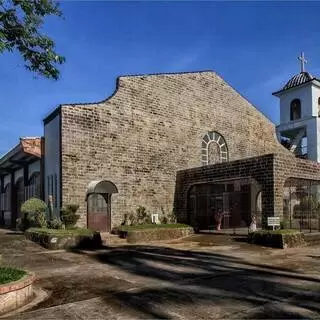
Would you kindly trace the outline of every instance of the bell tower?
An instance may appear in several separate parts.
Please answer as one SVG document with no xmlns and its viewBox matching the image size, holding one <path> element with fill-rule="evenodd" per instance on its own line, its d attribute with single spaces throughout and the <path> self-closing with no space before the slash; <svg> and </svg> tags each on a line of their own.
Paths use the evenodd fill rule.
<svg viewBox="0 0 320 320">
<path fill-rule="evenodd" d="M 300 73 L 292 77 L 281 90 L 272 94 L 280 99 L 280 123 L 276 128 L 278 140 L 285 145 L 292 152 L 298 157 L 320 162 L 320 80 L 305 71 L 306 60 L 303 53 L 298 58 L 301 65 Z"/>
</svg>

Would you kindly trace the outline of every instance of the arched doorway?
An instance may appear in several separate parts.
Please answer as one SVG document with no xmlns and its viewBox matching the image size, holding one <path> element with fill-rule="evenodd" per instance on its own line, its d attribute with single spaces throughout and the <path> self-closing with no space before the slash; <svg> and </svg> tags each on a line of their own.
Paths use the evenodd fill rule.
<svg viewBox="0 0 320 320">
<path fill-rule="evenodd" d="M 96 231 L 107 232 L 111 232 L 111 198 L 113 193 L 118 193 L 118 189 L 112 182 L 104 180 L 98 181 L 92 181 L 89 185 L 87 189 L 87 224 L 88 228 Z"/>
</svg>

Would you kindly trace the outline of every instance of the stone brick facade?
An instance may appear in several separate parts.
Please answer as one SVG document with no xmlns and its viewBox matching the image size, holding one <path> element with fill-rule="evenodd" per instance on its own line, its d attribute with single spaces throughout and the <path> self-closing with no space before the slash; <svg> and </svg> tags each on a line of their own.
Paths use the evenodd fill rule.
<svg viewBox="0 0 320 320">
<path fill-rule="evenodd" d="M 263 156 L 234 161 L 201 167 L 180 171 L 177 174 L 175 196 L 175 212 L 180 223 L 190 223 L 188 207 L 188 193 L 192 185 L 203 183 L 213 183 L 219 181 L 224 181 L 234 179 L 253 179 L 260 187 L 262 198 L 262 211 L 264 215 L 270 216 L 274 216 L 274 154 L 271 154 Z"/>
<path fill-rule="evenodd" d="M 272 154 L 223 163 L 179 171 L 177 173 L 175 195 L 175 203 L 174 205 L 176 214 L 180 223 L 189 223 L 188 198 L 188 193 L 192 185 L 203 183 L 210 183 L 232 179 L 239 179 L 252 178 L 261 186 L 262 204 L 262 212 L 263 216 L 277 216 L 282 217 L 283 213 L 283 202 L 284 186 L 287 179 L 292 178 L 312 180 L 320 182 L 320 164 L 312 161 L 295 158 L 290 154 L 281 153 L 283 154 Z"/>
<path fill-rule="evenodd" d="M 62 203 L 76 203 L 80 204 L 81 225 L 86 225 L 86 201 L 85 197 L 88 184 L 93 180 L 108 180 L 114 183 L 120 192 L 112 196 L 112 226 L 118 225 L 122 221 L 124 214 L 134 213 L 138 205 L 144 206 L 151 212 L 159 212 L 162 208 L 169 213 L 173 207 L 177 171 L 201 166 L 201 145 L 204 135 L 210 131 L 216 131 L 224 137 L 228 147 L 228 156 L 231 161 L 274 153 L 285 153 L 291 159 L 295 158 L 277 142 L 274 125 L 251 104 L 213 71 L 192 73 L 137 76 L 127 76 L 118 78 L 116 91 L 109 99 L 98 103 L 65 105 L 60 107 L 61 125 L 61 155 Z M 266 188 L 272 192 L 272 178 L 262 169 L 273 160 L 268 156 L 261 158 L 253 168 L 259 166 L 257 180 L 266 174 Z M 246 171 L 257 160 L 246 160 Z M 202 167 L 194 170 L 204 173 L 208 168 Z M 223 168 L 229 164 L 218 164 Z M 264 203 L 265 208 L 270 204 Z"/>
<path fill-rule="evenodd" d="M 291 158 L 285 155 L 281 155 L 275 154 L 274 157 L 274 211 L 276 215 L 282 216 L 283 212 L 283 197 L 284 185 L 287 179 L 292 178 L 304 179 L 311 180 L 318 180 L 320 185 L 320 163 L 315 162 L 310 160 L 306 160 L 295 158 L 293 162 Z"/>
</svg>

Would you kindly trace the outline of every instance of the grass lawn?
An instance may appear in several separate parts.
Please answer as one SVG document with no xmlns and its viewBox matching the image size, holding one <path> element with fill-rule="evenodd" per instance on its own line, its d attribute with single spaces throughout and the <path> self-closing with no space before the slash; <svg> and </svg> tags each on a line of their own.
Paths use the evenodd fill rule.
<svg viewBox="0 0 320 320">
<path fill-rule="evenodd" d="M 27 272 L 22 270 L 6 267 L 0 267 L 0 285 L 11 282 L 16 281 L 22 278 L 26 273 Z"/>
<path fill-rule="evenodd" d="M 118 229 L 121 231 L 132 231 L 139 230 L 152 229 L 167 228 L 165 229 L 175 228 L 179 228 L 190 227 L 189 225 L 183 224 L 142 224 L 140 225 L 126 226 L 122 226 Z"/>
<path fill-rule="evenodd" d="M 48 235 L 53 235 L 59 237 L 68 236 L 87 235 L 91 235 L 95 232 L 89 229 L 80 228 L 68 229 L 58 229 L 38 228 L 31 228 L 26 231 L 31 232 L 35 232 L 39 234 Z"/>
</svg>

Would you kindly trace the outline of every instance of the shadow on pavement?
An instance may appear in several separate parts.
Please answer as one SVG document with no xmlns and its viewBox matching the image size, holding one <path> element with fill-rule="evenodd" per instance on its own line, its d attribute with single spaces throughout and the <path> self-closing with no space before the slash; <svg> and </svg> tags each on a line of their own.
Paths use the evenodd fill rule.
<svg viewBox="0 0 320 320">
<path fill-rule="evenodd" d="M 132 290 L 120 292 L 111 289 L 106 292 L 106 302 L 110 302 L 110 295 L 122 305 L 140 312 L 144 317 L 164 319 L 175 318 L 176 313 L 185 318 L 233 318 L 241 318 L 245 309 L 253 310 L 244 316 L 251 319 L 260 318 L 276 319 L 283 318 L 307 319 L 310 314 L 320 313 L 320 280 L 290 271 L 290 265 L 287 269 L 264 265 L 249 263 L 243 259 L 221 254 L 195 251 L 180 250 L 173 247 L 137 246 L 108 247 L 95 253 L 90 253 L 90 257 L 104 264 L 118 268 L 128 273 L 146 279 L 153 280 L 153 284 Z M 296 308 L 300 307 L 299 311 L 291 311 L 286 308 L 274 308 L 264 309 L 264 307 L 274 303 L 289 304 Z"/>
</svg>

